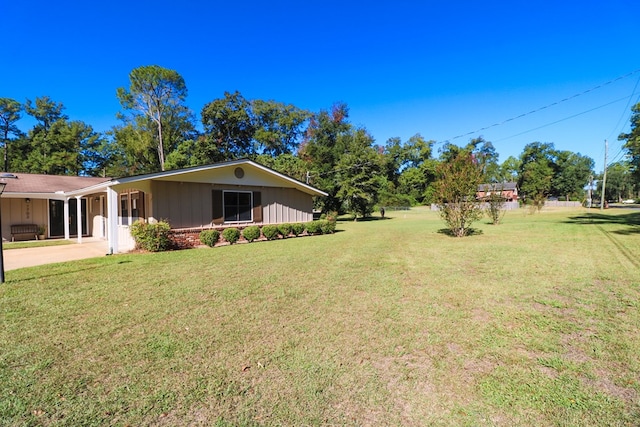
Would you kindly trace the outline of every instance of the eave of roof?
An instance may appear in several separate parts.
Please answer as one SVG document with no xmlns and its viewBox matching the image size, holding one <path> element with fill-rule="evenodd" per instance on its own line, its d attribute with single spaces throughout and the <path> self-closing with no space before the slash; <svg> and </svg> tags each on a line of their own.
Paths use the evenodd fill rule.
<svg viewBox="0 0 640 427">
<path fill-rule="evenodd" d="M 314 187 L 283 174 L 265 166 L 248 159 L 241 159 L 213 164 L 160 172 L 135 176 L 113 179 L 111 184 L 129 184 L 142 181 L 157 179 L 164 179 L 204 171 L 231 167 L 241 165 L 250 165 L 260 170 L 278 177 L 294 187 L 312 195 L 323 196 L 327 196 L 327 193 Z"/>
<path fill-rule="evenodd" d="M 231 167 L 241 165 L 248 165 L 279 178 L 293 187 L 312 195 L 321 196 L 327 196 L 327 193 L 312 186 L 302 182 L 248 159 L 241 159 L 213 164 L 127 177 L 117 178 L 103 178 L 32 174 L 15 174 L 18 178 L 8 178 L 3 180 L 8 183 L 4 193 L 13 197 L 45 197 L 52 194 L 71 197 L 101 192 L 114 185 L 127 184 L 156 179 L 165 179 L 204 171 Z"/>
</svg>

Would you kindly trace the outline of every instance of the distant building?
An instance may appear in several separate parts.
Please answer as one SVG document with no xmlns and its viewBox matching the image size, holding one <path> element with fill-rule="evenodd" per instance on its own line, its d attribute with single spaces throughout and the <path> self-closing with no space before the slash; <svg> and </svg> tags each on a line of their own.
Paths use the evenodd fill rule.
<svg viewBox="0 0 640 427">
<path fill-rule="evenodd" d="M 506 202 L 512 202 L 518 200 L 518 190 L 516 182 L 506 182 L 502 183 L 497 183 L 479 184 L 477 191 L 477 199 L 484 199 L 493 194 L 498 193 L 504 197 Z"/>
</svg>

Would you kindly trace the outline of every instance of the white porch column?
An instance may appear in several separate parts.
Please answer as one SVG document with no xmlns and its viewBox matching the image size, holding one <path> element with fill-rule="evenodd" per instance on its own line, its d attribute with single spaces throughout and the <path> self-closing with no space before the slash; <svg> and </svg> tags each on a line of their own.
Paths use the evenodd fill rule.
<svg viewBox="0 0 640 427">
<path fill-rule="evenodd" d="M 109 246 L 109 253 L 113 254 L 118 252 L 118 193 L 110 187 L 107 187 L 107 231 Z"/>
<path fill-rule="evenodd" d="M 77 238 L 77 243 L 82 243 L 82 207 L 81 200 L 82 200 L 81 196 L 76 196 L 77 206 Z"/>
<path fill-rule="evenodd" d="M 70 237 L 69 224 L 69 198 L 65 198 L 64 203 L 63 213 L 64 221 L 64 239 L 69 241 Z"/>
<path fill-rule="evenodd" d="M 105 197 L 102 195 L 100 195 L 99 200 L 99 205 L 100 203 L 99 209 L 100 209 L 99 213 L 100 217 L 100 236 L 98 237 L 104 238 L 102 239 L 107 238 L 106 229 L 107 222 L 105 209 L 104 207 Z"/>
</svg>

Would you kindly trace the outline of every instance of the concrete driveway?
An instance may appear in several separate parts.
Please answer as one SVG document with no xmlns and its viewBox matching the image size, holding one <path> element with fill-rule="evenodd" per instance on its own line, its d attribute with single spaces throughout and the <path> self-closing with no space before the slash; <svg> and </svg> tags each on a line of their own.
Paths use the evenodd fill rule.
<svg viewBox="0 0 640 427">
<path fill-rule="evenodd" d="M 17 249 L 5 250 L 3 252 L 4 267 L 5 271 L 21 268 L 41 265 L 53 263 L 62 262 L 105 256 L 108 252 L 108 243 L 106 240 L 94 238 L 83 238 L 83 244 L 73 243 L 68 245 Z"/>
</svg>

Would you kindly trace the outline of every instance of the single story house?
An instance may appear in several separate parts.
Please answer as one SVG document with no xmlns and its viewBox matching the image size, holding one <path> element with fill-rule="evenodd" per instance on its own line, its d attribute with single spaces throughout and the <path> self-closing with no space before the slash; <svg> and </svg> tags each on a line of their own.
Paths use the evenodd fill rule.
<svg viewBox="0 0 640 427">
<path fill-rule="evenodd" d="M 139 218 L 151 222 L 167 220 L 173 230 L 286 223 L 291 222 L 307 222 L 313 220 L 313 197 L 328 195 L 322 191 L 250 160 L 242 159 L 220 163 L 122 178 L 105 178 L 9 173 L 0 174 L 0 180 L 7 184 L 1 198 L 1 232 L 4 241 L 11 240 L 13 232 L 25 231 L 17 225 L 44 225 L 48 237 L 69 239 L 74 238 L 81 244 L 83 237 L 91 236 L 108 240 L 111 253 L 125 252 L 135 247 L 128 227 Z"/>
<path fill-rule="evenodd" d="M 479 184 L 477 191 L 477 198 L 482 200 L 491 195 L 497 193 L 501 194 L 506 200 L 508 202 L 513 202 L 518 200 L 518 188 L 516 182 L 504 182 L 506 183 L 501 183 Z"/>
</svg>

